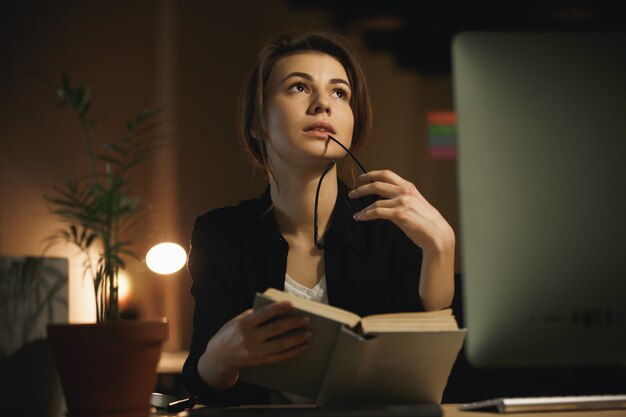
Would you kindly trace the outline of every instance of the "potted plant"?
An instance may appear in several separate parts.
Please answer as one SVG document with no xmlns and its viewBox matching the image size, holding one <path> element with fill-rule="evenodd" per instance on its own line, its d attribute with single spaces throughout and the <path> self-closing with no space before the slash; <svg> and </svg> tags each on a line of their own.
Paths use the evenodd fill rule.
<svg viewBox="0 0 626 417">
<path fill-rule="evenodd" d="M 69 415 L 85 416 L 108 415 L 140 416 L 149 414 L 149 399 L 156 382 L 156 367 L 160 356 L 161 344 L 167 337 L 167 322 L 163 320 L 121 320 L 118 292 L 118 272 L 125 268 L 127 257 L 137 257 L 132 251 L 132 236 L 145 218 L 140 198 L 133 193 L 129 183 L 129 173 L 143 162 L 158 144 L 152 133 L 158 124 L 152 121 L 159 109 L 143 110 L 126 125 L 126 135 L 112 142 L 103 143 L 101 147 L 96 147 L 95 136 L 98 122 L 89 116 L 92 106 L 89 88 L 71 86 L 68 76 L 64 74 L 60 83 L 53 83 L 59 105 L 69 107 L 75 112 L 80 125 L 91 172 L 78 178 L 65 180 L 64 184 L 53 186 L 53 194 L 45 197 L 51 213 L 61 221 L 62 227 L 47 238 L 48 246 L 63 241 L 75 246 L 83 256 L 84 274 L 92 278 L 97 311 L 97 324 L 56 324 L 48 326 L 48 339 L 52 345 L 64 389 Z M 96 255 L 92 261 L 93 251 Z"/>
</svg>

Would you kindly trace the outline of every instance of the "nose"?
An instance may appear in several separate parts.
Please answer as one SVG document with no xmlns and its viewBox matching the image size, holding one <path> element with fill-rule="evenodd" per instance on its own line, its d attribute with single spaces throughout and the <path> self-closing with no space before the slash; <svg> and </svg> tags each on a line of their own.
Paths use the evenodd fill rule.
<svg viewBox="0 0 626 417">
<path fill-rule="evenodd" d="M 316 114 L 325 113 L 329 115 L 331 114 L 331 108 L 329 99 L 323 95 L 319 94 L 312 95 L 313 99 L 309 108 L 309 114 Z"/>
</svg>

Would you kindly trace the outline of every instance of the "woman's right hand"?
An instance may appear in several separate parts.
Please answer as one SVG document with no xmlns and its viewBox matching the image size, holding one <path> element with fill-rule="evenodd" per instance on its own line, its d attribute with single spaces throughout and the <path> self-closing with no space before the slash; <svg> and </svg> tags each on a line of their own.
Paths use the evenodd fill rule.
<svg viewBox="0 0 626 417">
<path fill-rule="evenodd" d="M 211 387 L 223 389 L 229 388 L 237 382 L 240 368 L 249 366 L 269 364 L 283 361 L 294 357 L 304 352 L 308 347 L 308 343 L 312 336 L 312 332 L 307 327 L 311 320 L 306 317 L 300 316 L 278 317 L 290 312 L 294 307 L 288 302 L 273 303 L 255 311 L 251 309 L 245 311 L 228 322 L 209 340 L 206 350 L 199 360 L 198 369 L 200 375 Z"/>
</svg>

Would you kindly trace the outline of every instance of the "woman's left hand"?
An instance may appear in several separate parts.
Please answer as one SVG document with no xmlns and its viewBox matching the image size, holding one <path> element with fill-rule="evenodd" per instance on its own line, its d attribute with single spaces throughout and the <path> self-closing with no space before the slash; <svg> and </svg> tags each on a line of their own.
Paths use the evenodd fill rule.
<svg viewBox="0 0 626 417">
<path fill-rule="evenodd" d="M 358 178 L 367 183 L 358 187 L 349 193 L 350 198 L 357 198 L 369 195 L 376 195 L 383 197 L 354 215 L 356 221 L 365 221 L 377 219 L 387 219 L 394 223 L 417 245 L 425 252 L 437 252 L 449 250 L 454 248 L 454 233 L 451 227 L 437 210 L 422 196 L 413 183 L 409 182 L 390 170 L 369 171 Z"/>
</svg>

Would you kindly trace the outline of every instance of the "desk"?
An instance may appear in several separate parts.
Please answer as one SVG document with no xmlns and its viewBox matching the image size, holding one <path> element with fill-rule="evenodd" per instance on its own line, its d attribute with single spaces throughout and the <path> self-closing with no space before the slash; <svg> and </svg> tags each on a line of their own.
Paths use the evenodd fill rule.
<svg viewBox="0 0 626 417">
<path fill-rule="evenodd" d="M 626 410 L 602 410 L 580 411 L 546 412 L 512 413 L 507 413 L 467 411 L 462 411 L 458 410 L 458 404 L 442 404 L 443 413 L 443 417 L 567 417 L 626 417 Z M 176 414 L 170 414 L 163 412 L 157 412 L 152 415 L 172 417 L 183 417 L 188 414 L 184 412 Z M 294 417 L 298 416 L 297 410 L 294 410 Z"/>
<path fill-rule="evenodd" d="M 182 372 L 183 366 L 186 359 L 189 353 L 188 351 L 175 351 L 169 352 L 164 350 L 161 354 L 160 359 L 157 366 L 157 372 L 160 374 L 177 374 Z"/>
</svg>

